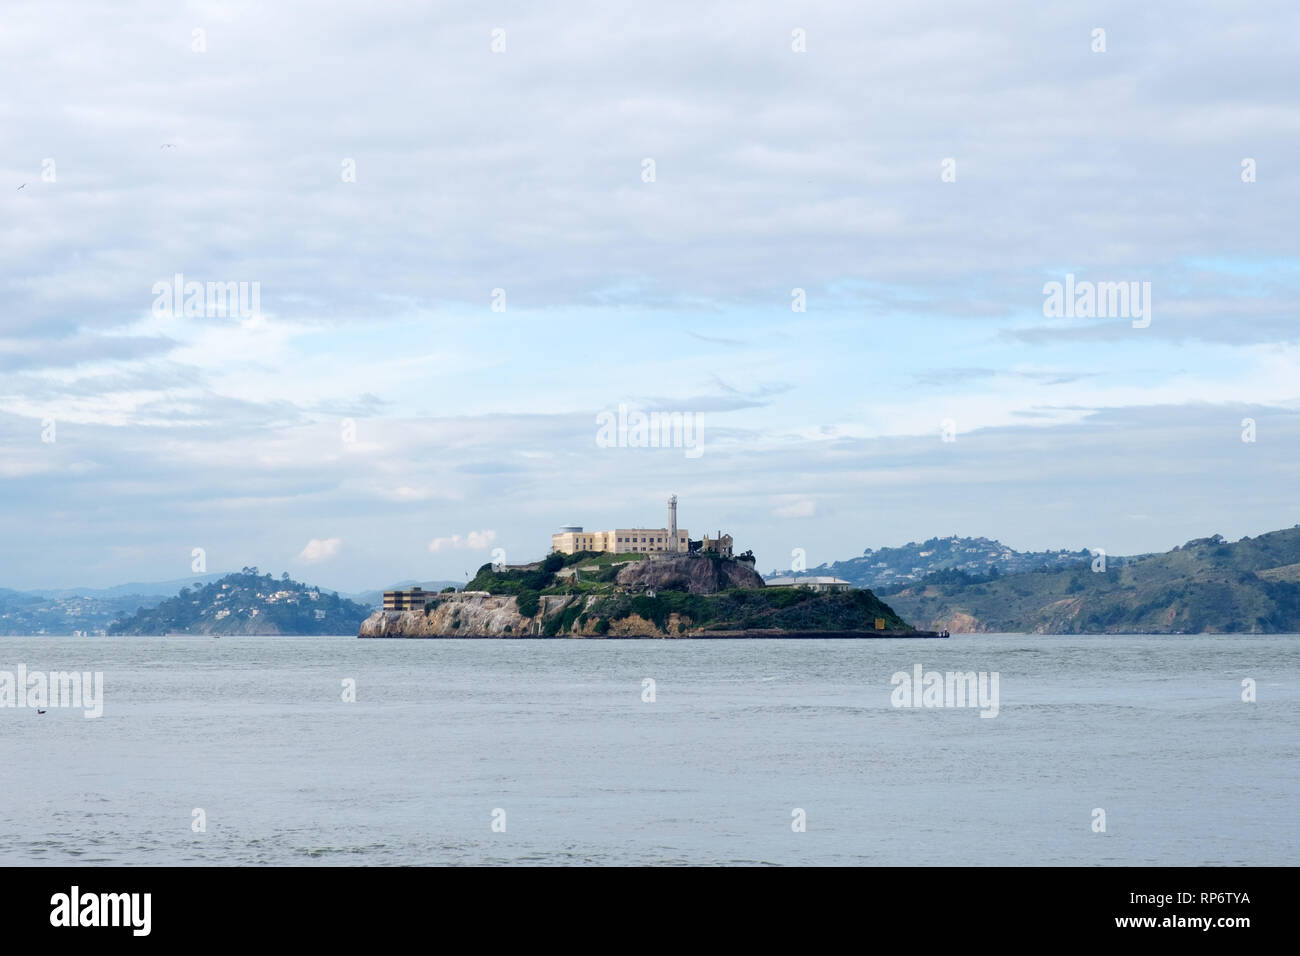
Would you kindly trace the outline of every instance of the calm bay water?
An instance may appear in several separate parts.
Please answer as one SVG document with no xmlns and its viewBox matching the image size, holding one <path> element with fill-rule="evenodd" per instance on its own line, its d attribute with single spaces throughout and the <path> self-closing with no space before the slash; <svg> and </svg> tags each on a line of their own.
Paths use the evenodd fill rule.
<svg viewBox="0 0 1300 956">
<path fill-rule="evenodd" d="M 87 721 L 79 710 L 0 709 L 0 864 L 764 864 L 1300 864 L 1300 639 L 1295 636 L 1063 637 L 981 635 L 919 641 L 377 641 L 352 638 L 0 638 L 0 669 L 103 671 L 104 716 Z M 998 672 L 1000 713 L 988 720 L 975 709 L 903 709 L 890 706 L 891 675 L 920 663 L 928 670 Z M 1243 677 L 1257 681 L 1257 703 L 1241 702 Z M 356 680 L 356 703 L 341 701 L 342 680 Z M 1092 833 L 1094 807 L 1106 811 L 1106 833 Z M 793 809 L 806 811 L 807 832 L 791 831 Z M 190 829 L 195 807 L 206 812 L 207 832 Z M 506 833 L 491 831 L 495 808 L 506 813 Z M 656 701 L 642 702 L 644 678 L 655 680 Z"/>
</svg>

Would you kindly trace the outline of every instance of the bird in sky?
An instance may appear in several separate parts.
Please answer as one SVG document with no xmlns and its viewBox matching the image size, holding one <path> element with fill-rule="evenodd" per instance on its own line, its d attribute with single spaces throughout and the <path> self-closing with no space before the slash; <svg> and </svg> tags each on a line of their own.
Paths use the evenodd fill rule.
<svg viewBox="0 0 1300 956">
<path fill-rule="evenodd" d="M 160 146 L 160 149 L 176 148 L 175 144 L 165 143 Z"/>
<path fill-rule="evenodd" d="M 18 187 L 16 191 L 21 191 L 27 184 L 25 183 Z"/>
</svg>

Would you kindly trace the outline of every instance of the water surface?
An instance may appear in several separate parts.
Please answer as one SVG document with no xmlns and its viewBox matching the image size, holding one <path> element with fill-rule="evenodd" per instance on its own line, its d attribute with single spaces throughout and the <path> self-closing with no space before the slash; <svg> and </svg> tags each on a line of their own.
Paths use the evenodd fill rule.
<svg viewBox="0 0 1300 956">
<path fill-rule="evenodd" d="M 887 640 L 622 641 L 364 640 L 353 638 L 0 638 L 0 669 L 103 671 L 104 715 L 87 721 L 78 710 L 1 709 L 0 864 L 666 864 L 1295 864 L 1300 862 L 1300 639 L 1294 636 L 1062 637 L 972 634 L 943 641 Z M 891 676 L 920 662 L 927 670 L 999 673 L 1000 714 L 984 720 L 976 709 L 901 709 L 891 706 Z M 1258 702 L 1242 703 L 1242 678 L 1256 680 Z M 1106 833 L 1092 832 L 1093 808 L 1105 809 Z M 341 701 L 343 680 L 356 680 L 356 703 Z M 793 810 L 806 811 L 807 832 L 792 832 Z M 192 832 L 193 809 L 205 811 L 207 832 Z M 506 833 L 492 832 L 493 810 L 505 810 Z M 655 702 L 642 701 L 645 678 L 655 680 Z"/>
</svg>

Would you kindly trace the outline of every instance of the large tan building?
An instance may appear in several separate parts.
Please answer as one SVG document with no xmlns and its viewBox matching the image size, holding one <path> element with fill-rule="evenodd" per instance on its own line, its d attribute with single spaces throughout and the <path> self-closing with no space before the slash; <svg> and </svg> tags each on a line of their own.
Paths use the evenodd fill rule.
<svg viewBox="0 0 1300 956">
<path fill-rule="evenodd" d="M 677 499 L 674 495 L 669 501 L 669 527 L 655 529 L 629 528 L 599 531 L 585 531 L 580 527 L 566 527 L 552 536 L 552 551 L 568 554 L 584 551 L 616 553 L 687 553 L 689 546 L 689 531 L 676 527 L 676 511 Z"/>
<path fill-rule="evenodd" d="M 385 591 L 383 597 L 383 608 L 387 611 L 423 610 L 429 598 L 433 597 L 433 592 L 425 592 L 421 587 L 417 586 L 409 589 L 400 589 Z"/>
</svg>

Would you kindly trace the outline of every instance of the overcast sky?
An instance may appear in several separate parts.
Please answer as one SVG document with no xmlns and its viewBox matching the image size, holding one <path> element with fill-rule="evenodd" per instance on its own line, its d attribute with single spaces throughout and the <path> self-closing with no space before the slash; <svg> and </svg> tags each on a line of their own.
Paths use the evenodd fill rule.
<svg viewBox="0 0 1300 956">
<path fill-rule="evenodd" d="M 1293 3 L 673 3 L 71 3 L 5 1 L 0 26 L 0 587 L 77 586 L 184 577 L 202 547 L 209 572 L 251 566 L 346 590 L 470 574 L 499 546 L 511 562 L 540 558 L 557 526 L 662 526 L 667 495 L 680 495 L 679 522 L 692 532 L 728 530 L 768 571 L 802 547 L 812 565 L 936 535 L 989 535 L 1019 549 L 1101 547 L 1113 554 L 1160 550 L 1215 531 L 1236 538 L 1300 523 L 1300 300 L 1298 7 Z M 601 447 L 596 417 L 620 407 L 688 414 L 701 430 L 702 449 Z M 1123 316 L 1046 315 L 1044 285 L 1073 281 L 1150 283 L 1149 326 Z M 155 283 L 257 283 L 257 315 L 157 315 Z"/>
</svg>

